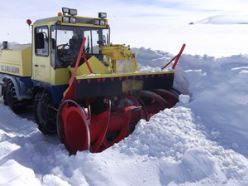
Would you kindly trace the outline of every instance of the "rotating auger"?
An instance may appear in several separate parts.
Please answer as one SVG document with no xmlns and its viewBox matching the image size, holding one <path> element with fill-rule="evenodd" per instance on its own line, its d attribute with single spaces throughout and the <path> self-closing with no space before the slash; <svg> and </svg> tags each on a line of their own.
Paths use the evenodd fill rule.
<svg viewBox="0 0 248 186">
<path fill-rule="evenodd" d="M 173 73 L 150 73 L 142 74 L 138 73 L 115 76 L 110 75 L 96 78 L 90 77 L 81 79 L 76 76 L 77 69 L 82 58 L 91 72 L 91 67 L 84 53 L 85 39 L 84 37 L 80 50 L 68 88 L 60 105 L 57 117 L 57 129 L 60 140 L 64 143 L 69 152 L 73 154 L 79 151 L 88 150 L 91 152 L 100 152 L 118 142 L 130 134 L 134 130 L 135 126 L 140 119 L 144 119 L 149 120 L 149 118 L 163 109 L 173 107 L 178 101 L 178 95 L 172 87 L 173 81 Z M 175 58 L 175 63 L 177 63 L 185 46 L 183 45 L 182 49 Z M 143 89 L 139 89 L 133 84 L 140 84 L 141 82 Z M 84 95 L 84 92 L 91 92 L 91 95 Z M 128 91 L 124 88 L 127 83 L 129 87 Z"/>
</svg>

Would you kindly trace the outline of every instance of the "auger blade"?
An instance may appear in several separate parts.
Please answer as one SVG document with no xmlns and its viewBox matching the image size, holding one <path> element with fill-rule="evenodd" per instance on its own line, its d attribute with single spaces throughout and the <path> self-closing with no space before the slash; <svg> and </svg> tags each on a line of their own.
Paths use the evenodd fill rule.
<svg viewBox="0 0 248 186">
<path fill-rule="evenodd" d="M 157 89 L 153 91 L 155 92 L 166 100 L 168 107 L 169 108 L 173 107 L 178 101 L 178 95 L 177 95 L 173 92 L 168 90 L 162 89 Z"/>
</svg>

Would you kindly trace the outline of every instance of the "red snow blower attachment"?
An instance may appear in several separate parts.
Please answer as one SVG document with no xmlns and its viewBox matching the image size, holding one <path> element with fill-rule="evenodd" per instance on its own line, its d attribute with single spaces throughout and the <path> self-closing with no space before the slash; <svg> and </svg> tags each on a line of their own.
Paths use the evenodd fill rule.
<svg viewBox="0 0 248 186">
<path fill-rule="evenodd" d="M 60 105 L 57 118 L 57 127 L 59 136 L 62 143 L 64 143 L 69 152 L 73 154 L 79 151 L 88 150 L 91 152 L 100 152 L 118 142 L 130 134 L 134 130 L 135 126 L 140 119 L 144 119 L 149 120 L 149 118 L 163 109 L 173 107 L 178 101 L 178 97 L 179 93 L 173 88 L 174 70 L 166 70 L 159 72 L 129 72 L 121 73 L 114 70 L 110 73 L 100 74 L 94 73 L 94 66 L 84 52 L 85 40 L 84 37 L 70 81 L 68 88 Z M 107 57 L 116 56 L 119 50 L 123 50 L 123 46 L 111 45 L 107 47 Z M 90 73 L 87 75 L 78 75 L 77 71 L 80 65 L 86 65 Z M 173 69 L 175 68 L 183 51 L 185 44 L 179 53 L 170 63 L 174 60 Z M 112 59 L 112 63 L 117 61 Z M 103 47 L 102 52 L 106 50 Z M 169 65 L 168 63 L 163 69 Z M 131 56 L 134 57 L 133 53 Z"/>
</svg>

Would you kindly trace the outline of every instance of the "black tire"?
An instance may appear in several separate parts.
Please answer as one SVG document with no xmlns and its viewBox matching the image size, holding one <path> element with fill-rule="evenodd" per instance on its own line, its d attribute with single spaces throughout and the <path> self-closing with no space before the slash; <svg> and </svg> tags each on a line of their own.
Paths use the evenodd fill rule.
<svg viewBox="0 0 248 186">
<path fill-rule="evenodd" d="M 13 83 L 10 79 L 6 79 L 8 80 L 5 80 L 3 88 L 3 94 L 4 104 L 9 106 L 14 112 L 18 112 L 18 111 L 22 110 L 23 106 L 24 106 L 21 101 L 18 101 L 15 88 Z"/>
<path fill-rule="evenodd" d="M 6 96 L 6 95 L 7 81 L 8 80 L 4 81 L 2 88 L 2 92 L 3 96 L 4 105 L 7 105 Z"/>
<path fill-rule="evenodd" d="M 56 134 L 56 118 L 57 112 L 54 107 L 53 104 L 51 96 L 47 91 L 43 90 L 36 93 L 34 101 L 34 116 L 36 121 L 38 125 L 39 130 L 44 134 Z"/>
</svg>

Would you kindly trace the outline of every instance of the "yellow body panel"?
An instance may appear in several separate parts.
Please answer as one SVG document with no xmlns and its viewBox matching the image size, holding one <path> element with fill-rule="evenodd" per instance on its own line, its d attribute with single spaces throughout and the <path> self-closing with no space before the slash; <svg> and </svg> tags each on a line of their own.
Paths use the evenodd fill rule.
<svg viewBox="0 0 248 186">
<path fill-rule="evenodd" d="M 54 69 L 50 64 L 50 57 L 38 57 L 36 56 L 33 63 L 33 74 L 32 79 L 35 80 L 50 84 L 51 85 L 64 85 L 68 84 L 70 77 L 70 72 L 68 68 L 60 68 Z"/>
<path fill-rule="evenodd" d="M 49 82 L 53 85 L 64 85 L 69 83 L 70 76 L 70 72 L 68 68 L 61 68 L 55 69 L 51 68 L 51 82 Z"/>
<path fill-rule="evenodd" d="M 129 58 L 132 57 L 133 54 L 131 50 L 129 49 L 131 48 L 126 47 L 123 45 L 108 45 L 110 46 L 105 46 L 101 48 L 103 54 L 108 56 L 112 58 L 114 60 L 121 60 L 125 58 Z"/>
<path fill-rule="evenodd" d="M 13 48 L 15 49 L 8 49 L 0 50 L 0 72 L 14 75 L 26 77 L 30 77 L 32 73 L 31 56 L 31 46 L 27 44 L 28 45 L 18 45 Z"/>
<path fill-rule="evenodd" d="M 32 77 L 33 80 L 36 80 L 47 83 L 51 83 L 51 78 L 50 80 L 51 75 L 50 73 L 51 69 L 50 64 L 50 58 L 48 55 L 47 57 L 41 56 L 36 56 L 34 53 L 32 62 L 33 60 L 32 66 L 33 70 Z"/>
<path fill-rule="evenodd" d="M 106 66 L 94 56 L 92 56 L 89 60 L 88 58 L 88 62 L 93 72 L 93 74 L 107 74 L 111 73 L 111 69 L 110 69 Z M 77 70 L 76 74 L 77 76 L 80 75 L 91 74 L 91 73 L 86 63 L 85 63 L 81 65 L 80 65 Z M 75 69 L 73 68 L 69 69 L 71 70 L 71 71 Z"/>
<path fill-rule="evenodd" d="M 109 46 L 105 46 L 101 47 L 102 54 L 107 56 L 111 59 L 111 63 L 113 70 L 113 72 L 117 72 L 122 73 L 127 72 L 136 72 L 138 68 L 137 62 L 136 61 L 135 56 L 132 52 L 130 48 L 125 46 L 126 45 L 107 45 Z"/>
</svg>

